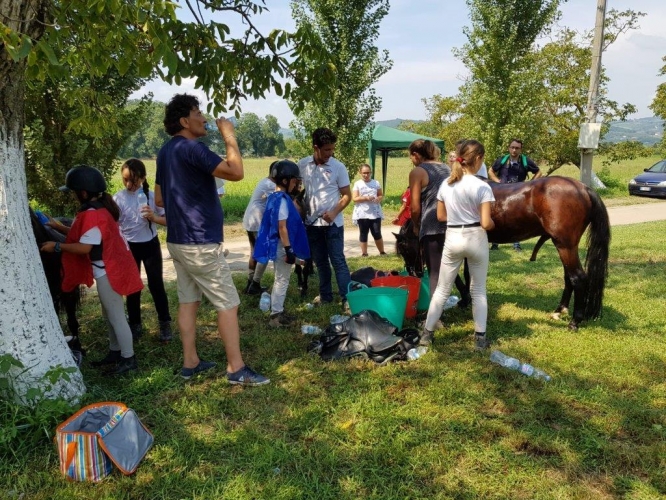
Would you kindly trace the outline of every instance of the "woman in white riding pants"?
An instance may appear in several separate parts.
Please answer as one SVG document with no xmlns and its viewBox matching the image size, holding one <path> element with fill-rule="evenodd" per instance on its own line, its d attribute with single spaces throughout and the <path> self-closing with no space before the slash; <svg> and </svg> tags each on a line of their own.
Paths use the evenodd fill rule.
<svg viewBox="0 0 666 500">
<path fill-rule="evenodd" d="M 486 284 L 489 257 L 488 242 L 486 231 L 494 229 L 494 223 L 490 215 L 494 196 L 489 185 L 475 176 L 484 161 L 485 150 L 482 144 L 474 140 L 469 140 L 460 145 L 458 156 L 453 163 L 451 175 L 442 184 L 438 192 L 437 217 L 439 221 L 447 221 L 447 233 L 441 262 L 437 288 L 432 296 L 420 344 L 429 346 L 433 341 L 434 328 L 441 315 L 462 262 L 467 257 L 471 279 L 472 308 L 475 327 L 475 349 L 485 349 L 490 345 L 486 337 L 487 305 Z"/>
</svg>

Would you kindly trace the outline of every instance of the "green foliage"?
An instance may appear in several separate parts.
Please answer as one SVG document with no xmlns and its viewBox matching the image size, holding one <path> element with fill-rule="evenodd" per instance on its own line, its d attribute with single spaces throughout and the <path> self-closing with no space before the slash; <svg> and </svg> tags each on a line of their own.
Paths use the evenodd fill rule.
<svg viewBox="0 0 666 500">
<path fill-rule="evenodd" d="M 132 100 L 126 104 L 127 111 L 131 111 L 137 109 L 141 109 L 141 124 L 139 129 L 132 135 L 126 141 L 118 153 L 118 157 L 125 159 L 133 157 L 138 158 L 152 158 L 156 156 L 159 150 L 169 138 L 168 134 L 165 132 L 163 123 L 165 108 L 165 104 L 161 102 L 153 101 L 146 102 L 142 101 Z"/>
<path fill-rule="evenodd" d="M 142 80 L 128 75 L 120 76 L 112 68 L 104 78 L 90 79 L 84 76 L 74 79 L 70 75 L 66 77 L 48 76 L 45 81 L 38 80 L 27 82 L 25 114 L 25 164 L 29 196 L 55 214 L 73 213 L 77 205 L 71 196 L 53 195 L 64 182 L 66 172 L 75 165 L 86 164 L 97 167 L 108 179 L 118 166 L 116 159 L 117 151 L 133 132 L 141 127 L 149 101 L 137 101 L 133 107 L 125 107 L 128 95 L 141 85 Z M 94 125 L 82 128 L 79 104 L 76 99 L 82 88 L 86 88 L 96 101 L 97 116 Z"/>
<path fill-rule="evenodd" d="M 558 17 L 559 1 L 527 0 L 519 2 L 485 2 L 470 0 L 472 27 L 465 30 L 469 43 L 454 52 L 470 68 L 471 76 L 455 97 L 436 96 L 425 101 L 429 116 L 428 130 L 436 136 L 442 137 L 450 144 L 463 137 L 476 137 L 484 143 L 489 163 L 505 151 L 511 137 L 523 138 L 526 153 L 547 166 L 549 174 L 566 164 L 580 164 L 580 152 L 577 147 L 580 123 L 586 118 L 592 33 L 579 34 L 566 28 L 559 31 L 543 46 L 536 45 L 536 40 L 550 33 L 552 24 Z M 596 109 L 602 124 L 602 138 L 612 120 L 624 120 L 635 109 L 631 104 L 620 104 L 607 98 L 608 79 L 602 72 Z M 611 9 L 606 18 L 605 48 L 629 30 L 638 28 L 638 19 L 645 14 L 629 10 L 621 12 Z"/>
<path fill-rule="evenodd" d="M 0 39 L 13 59 L 27 61 L 26 80 L 47 82 L 49 78 L 59 79 L 67 75 L 80 76 L 72 70 L 78 68 L 92 79 L 103 78 L 113 70 L 122 76 L 132 74 L 142 78 L 151 78 L 156 74 L 166 82 L 178 84 L 184 79 L 193 79 L 196 87 L 204 90 L 212 101 L 207 110 L 217 115 L 231 108 L 238 110 L 240 101 L 246 98 L 261 98 L 270 88 L 292 101 L 298 110 L 304 101 L 326 90 L 335 70 L 327 59 L 311 57 L 319 51 L 313 45 L 316 41 L 308 30 L 298 30 L 295 34 L 276 29 L 265 35 L 257 29 L 251 18 L 267 11 L 264 2 L 219 0 L 186 2 L 187 15 L 178 15 L 178 4 L 167 0 L 142 0 L 131 2 L 74 0 L 60 3 L 40 0 L 32 5 L 31 22 L 24 23 L 24 32 L 19 32 L 4 23 L 0 24 Z M 74 126 L 79 131 L 99 121 L 98 109 L 94 105 L 98 96 L 87 87 L 82 87 L 76 96 L 80 119 Z M 245 26 L 237 36 L 232 36 L 228 25 L 215 19 L 235 16 Z M 76 33 L 77 45 L 72 45 L 71 33 Z"/>
<path fill-rule="evenodd" d="M 263 120 L 253 113 L 248 113 L 240 116 L 237 123 L 236 128 L 239 146 L 243 155 L 261 157 L 279 155 L 283 154 L 286 149 L 283 136 L 280 130 L 280 126 L 275 116 L 269 114 Z"/>
<path fill-rule="evenodd" d="M 505 150 L 510 137 L 519 136 L 526 138 L 526 144 L 531 144 L 529 131 L 535 125 L 532 114 L 540 96 L 535 90 L 539 83 L 530 76 L 528 56 L 537 38 L 546 34 L 558 15 L 559 0 L 534 0 L 486 2 L 479 0 L 467 0 L 472 26 L 463 29 L 468 41 L 463 47 L 453 52 L 469 67 L 471 76 L 461 89 L 462 98 L 458 101 L 465 104 L 463 112 L 473 119 L 474 128 L 469 136 L 475 137 L 485 145 L 487 155 L 493 159 Z"/>
<path fill-rule="evenodd" d="M 71 405 L 63 399 L 50 399 L 45 396 L 57 383 L 61 379 L 69 382 L 71 373 L 76 372 L 76 368 L 53 367 L 45 373 L 43 383 L 38 387 L 31 387 L 26 393 L 21 402 L 12 385 L 12 376 L 16 375 L 9 373 L 14 369 L 25 369 L 23 364 L 8 354 L 0 355 L 0 456 L 5 460 L 10 458 L 14 460 L 32 453 L 34 447 L 52 439 L 56 426 L 65 418 L 74 411 Z"/>
<path fill-rule="evenodd" d="M 319 42 L 321 52 L 312 54 L 313 59 L 307 58 L 303 63 L 313 65 L 323 57 L 330 60 L 337 70 L 335 80 L 330 86 L 327 93 L 319 99 L 311 100 L 300 111 L 292 101 L 290 105 L 297 119 L 290 125 L 300 146 L 294 150 L 301 156 L 312 154 L 311 132 L 320 127 L 328 127 L 337 134 L 336 157 L 346 165 L 351 174 L 367 159 L 367 142 L 370 136 L 373 117 L 381 108 L 381 100 L 370 87 L 393 66 L 387 51 L 381 51 L 373 45 L 379 34 L 380 23 L 388 12 L 389 0 L 292 0 L 293 17 L 299 29 L 309 30 Z"/>
<path fill-rule="evenodd" d="M 661 117 L 662 119 L 666 119 L 666 82 L 661 84 L 657 87 L 655 96 L 650 106 L 655 115 Z M 661 147 L 662 152 L 666 152 L 666 134 L 662 138 Z M 662 76 L 666 75 L 666 65 L 661 68 L 659 75 Z M 666 63 L 666 55 L 662 60 Z"/>
</svg>

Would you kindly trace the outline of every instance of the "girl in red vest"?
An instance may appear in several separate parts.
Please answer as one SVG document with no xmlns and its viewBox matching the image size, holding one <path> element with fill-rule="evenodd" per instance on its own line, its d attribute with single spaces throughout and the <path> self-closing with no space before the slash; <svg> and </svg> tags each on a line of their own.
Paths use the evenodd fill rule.
<svg viewBox="0 0 666 500">
<path fill-rule="evenodd" d="M 81 283 L 91 287 L 95 280 L 104 318 L 107 319 L 110 350 L 104 358 L 91 364 L 95 366 L 113 365 L 111 375 L 118 375 L 138 368 L 133 348 L 132 334 L 126 319 L 124 310 L 123 295 L 129 295 L 142 289 L 143 285 L 136 265 L 126 242 L 121 235 L 117 222 L 119 215 L 118 207 L 106 190 L 106 183 L 101 173 L 93 167 L 82 165 L 70 169 L 66 176 L 66 185 L 59 189 L 65 192 L 73 192 L 81 204 L 71 228 L 67 232 L 66 243 L 49 241 L 42 245 L 41 251 L 62 253 L 63 274 L 62 289 L 68 292 Z"/>
</svg>

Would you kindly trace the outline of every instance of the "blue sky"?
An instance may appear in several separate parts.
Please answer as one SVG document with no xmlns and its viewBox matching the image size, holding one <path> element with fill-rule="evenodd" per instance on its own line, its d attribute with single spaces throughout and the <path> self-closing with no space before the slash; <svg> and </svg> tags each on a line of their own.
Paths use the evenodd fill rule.
<svg viewBox="0 0 666 500">
<path fill-rule="evenodd" d="M 465 65 L 453 56 L 452 49 L 463 45 L 466 40 L 462 32 L 463 27 L 470 24 L 465 0 L 392 0 L 389 13 L 382 21 L 381 32 L 376 44 L 381 49 L 387 49 L 394 63 L 392 69 L 375 84 L 377 95 L 382 98 L 382 110 L 375 116 L 375 120 L 402 119 L 424 119 L 427 112 L 421 100 L 437 94 L 454 95 L 466 75 Z M 659 83 L 666 82 L 666 76 L 658 77 L 659 69 L 665 64 L 662 59 L 666 54 L 666 2 L 662 0 L 607 0 L 607 10 L 614 9 L 621 11 L 629 9 L 647 13 L 640 21 L 640 29 L 625 34 L 604 52 L 602 61 L 610 78 L 609 97 L 621 103 L 629 102 L 638 106 L 638 113 L 629 118 L 653 116 L 649 107 Z M 596 10 L 596 0 L 570 0 L 561 7 L 562 17 L 559 25 L 582 31 L 594 29 Z M 274 95 L 268 95 L 266 99 L 242 103 L 242 112 L 253 112 L 262 117 L 268 114 L 276 116 L 282 127 L 287 127 L 293 116 L 284 100 Z M 277 27 L 289 30 L 294 27 L 288 0 L 266 0 L 270 11 L 255 19 L 257 25 L 266 32 Z M 186 92 L 198 95 L 203 102 L 207 102 L 204 93 L 194 89 L 192 82 L 185 81 L 180 87 L 172 86 L 154 80 L 132 96 L 137 97 L 151 90 L 156 100 L 166 102 L 176 92 Z"/>
</svg>

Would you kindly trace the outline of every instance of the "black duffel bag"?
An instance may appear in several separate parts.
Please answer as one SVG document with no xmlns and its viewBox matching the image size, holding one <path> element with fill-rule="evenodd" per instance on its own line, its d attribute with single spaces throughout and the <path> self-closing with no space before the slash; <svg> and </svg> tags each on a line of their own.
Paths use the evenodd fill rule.
<svg viewBox="0 0 666 500">
<path fill-rule="evenodd" d="M 342 323 L 333 324 L 328 326 L 321 335 L 319 340 L 312 343 L 309 350 L 318 354 L 326 361 L 356 357 L 368 358 L 380 364 L 406 359 L 407 352 L 418 345 L 419 339 L 418 331 L 414 329 L 404 329 L 398 332 L 395 326 L 375 312 L 370 310 L 363 310 Z"/>
</svg>

